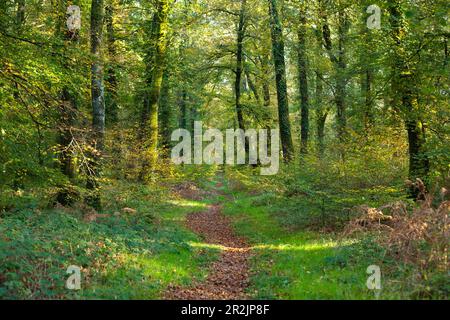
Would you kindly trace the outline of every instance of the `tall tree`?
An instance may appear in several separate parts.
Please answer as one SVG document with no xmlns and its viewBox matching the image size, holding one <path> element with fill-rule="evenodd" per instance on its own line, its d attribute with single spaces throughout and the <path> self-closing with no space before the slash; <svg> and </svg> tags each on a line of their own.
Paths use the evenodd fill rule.
<svg viewBox="0 0 450 320">
<path fill-rule="evenodd" d="M 117 67 L 117 59 L 116 57 L 118 53 L 116 40 L 115 17 L 117 13 L 116 0 L 108 0 L 107 4 L 105 8 L 105 20 L 107 36 L 108 62 L 109 61 L 107 68 L 105 101 L 107 117 L 106 121 L 109 124 L 116 124 L 118 120 L 118 82 L 116 69 Z"/>
<path fill-rule="evenodd" d="M 278 11 L 278 5 L 277 0 L 269 0 L 269 9 L 271 29 L 273 58 L 275 69 L 277 94 L 278 100 L 278 111 L 281 140 L 284 161 L 288 161 L 292 160 L 294 152 L 289 114 L 289 110 L 287 88 L 286 73 L 285 50 L 284 44 L 282 23 Z"/>
<path fill-rule="evenodd" d="M 170 155 L 169 149 L 171 144 L 171 126 L 172 112 L 172 108 L 170 104 L 170 89 L 171 82 L 169 70 L 167 70 L 164 72 L 161 92 L 161 96 L 159 100 L 159 125 L 161 129 L 161 147 L 163 150 L 165 156 Z"/>
<path fill-rule="evenodd" d="M 104 147 L 105 123 L 105 104 L 104 93 L 103 70 L 103 66 L 101 54 L 101 49 L 103 38 L 104 6 L 103 0 L 93 0 L 91 7 L 91 52 L 93 59 L 91 67 L 91 85 L 92 121 L 93 137 L 92 146 L 92 152 L 88 178 L 87 187 L 93 191 L 93 195 L 89 199 L 91 205 L 96 208 L 100 208 L 100 197 L 98 193 L 98 180 L 101 168 L 100 162 Z"/>
<path fill-rule="evenodd" d="M 271 103 L 270 78 L 269 80 L 270 68 L 270 52 L 266 54 L 263 53 L 261 56 L 258 56 L 258 60 L 261 68 L 262 78 L 261 83 L 262 81 L 263 102 L 264 100 L 263 104 L 265 107 L 269 107 Z"/>
<path fill-rule="evenodd" d="M 321 62 L 320 58 L 323 56 L 323 42 L 321 28 L 319 24 L 319 27 L 315 28 L 314 32 L 316 43 L 316 59 L 320 62 L 316 63 L 315 70 L 315 89 L 314 106 L 316 121 L 317 152 L 319 159 L 323 158 L 325 150 L 325 129 L 326 123 L 328 116 L 329 110 L 324 104 L 324 73 L 318 64 Z"/>
<path fill-rule="evenodd" d="M 336 120 L 337 122 L 337 135 L 340 142 L 344 142 L 347 129 L 346 103 L 347 93 L 346 89 L 348 80 L 347 74 L 346 47 L 347 32 L 350 26 L 345 7 L 341 5 L 338 9 L 338 29 L 337 36 L 338 40 L 337 49 L 337 55 L 335 54 L 331 34 L 331 29 L 329 24 L 325 6 L 322 5 L 321 11 L 324 45 L 328 54 L 329 58 L 333 65 L 335 70 L 335 100 L 337 112 Z M 341 149 L 341 156 L 343 156 L 343 152 Z"/>
<path fill-rule="evenodd" d="M 373 3 L 369 0 L 366 0 L 363 7 L 360 24 L 360 45 L 359 43 L 360 51 L 359 55 L 360 67 L 360 81 L 361 95 L 362 115 L 364 129 L 364 133 L 367 137 L 370 128 L 373 124 L 374 118 L 375 97 L 374 90 L 375 81 L 376 47 L 374 37 L 377 31 L 367 28 L 367 8 Z"/>
<path fill-rule="evenodd" d="M 16 12 L 16 25 L 18 32 L 20 32 L 25 21 L 25 17 L 26 7 L 25 0 L 16 0 L 16 7 L 17 5 Z"/>
<path fill-rule="evenodd" d="M 149 128 L 149 137 L 146 137 L 146 159 L 144 165 L 143 171 L 153 168 L 157 159 L 158 137 L 159 133 L 158 122 L 158 114 L 159 100 L 162 83 L 166 60 L 167 41 L 167 37 L 169 29 L 168 17 L 170 7 L 169 0 L 157 0 L 153 20 L 151 33 L 149 36 L 150 43 L 149 44 L 152 48 L 151 55 L 147 61 L 148 85 L 147 91 L 148 107 L 148 114 L 147 125 Z"/>
<path fill-rule="evenodd" d="M 304 2 L 302 2 L 299 14 L 299 23 L 297 33 L 297 56 L 298 80 L 299 94 L 301 102 L 301 154 L 305 154 L 308 153 L 309 127 L 309 104 L 308 71 L 307 66 L 308 62 L 307 51 L 307 17 L 306 6 Z"/>
<path fill-rule="evenodd" d="M 408 136 L 409 150 L 409 176 L 413 181 L 417 178 L 424 178 L 428 175 L 429 169 L 429 160 L 425 153 L 426 133 L 426 129 L 422 117 L 422 109 L 419 102 L 414 63 L 410 57 L 406 42 L 408 34 L 407 22 L 405 18 L 402 6 L 404 1 L 398 0 L 391 0 L 389 4 L 391 35 L 394 43 L 392 61 L 392 91 L 395 95 L 394 104 L 403 116 Z"/>
<path fill-rule="evenodd" d="M 316 78 L 315 101 L 316 126 L 317 134 L 317 149 L 319 158 L 323 157 L 325 150 L 325 126 L 329 111 L 327 109 L 323 104 L 323 92 L 324 94 L 323 86 L 323 82 L 322 80 L 323 76 L 320 70 L 316 70 Z"/>
<path fill-rule="evenodd" d="M 58 142 L 60 146 L 59 160 L 61 165 L 61 170 L 69 179 L 73 179 L 75 176 L 75 166 L 73 156 L 72 144 L 74 138 L 73 131 L 76 121 L 78 110 L 76 95 L 67 84 L 62 90 L 60 99 L 61 103 L 59 109 L 59 120 L 58 127 L 59 131 Z M 68 29 L 66 23 L 68 18 L 72 18 L 68 16 L 69 1 L 65 0 L 58 1 L 57 16 L 56 36 L 64 42 L 64 51 L 67 47 L 77 45 L 79 38 L 79 29 Z M 63 63 L 63 69 L 69 73 L 72 61 L 69 59 L 65 59 Z M 62 193 L 59 198 L 61 203 L 66 202 Z M 73 5 L 77 5 L 79 1 L 72 1 Z"/>
<path fill-rule="evenodd" d="M 237 33 L 237 40 L 236 59 L 235 82 L 235 105 L 238 123 L 238 128 L 245 130 L 244 118 L 243 113 L 241 102 L 242 77 L 244 70 L 244 42 L 246 26 L 246 19 L 245 15 L 246 7 L 246 0 L 241 0 L 241 7 L 239 15 L 239 19 Z"/>
</svg>

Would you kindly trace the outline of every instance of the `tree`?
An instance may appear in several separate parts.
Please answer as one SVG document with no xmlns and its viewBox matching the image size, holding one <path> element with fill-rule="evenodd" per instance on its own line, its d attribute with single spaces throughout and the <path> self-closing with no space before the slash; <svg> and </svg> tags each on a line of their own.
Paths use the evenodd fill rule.
<svg viewBox="0 0 450 320">
<path fill-rule="evenodd" d="M 301 154 L 308 154 L 309 125 L 309 109 L 308 74 L 307 63 L 308 65 L 307 48 L 307 14 L 305 4 L 302 3 L 299 14 L 299 23 L 297 33 L 297 39 L 298 43 L 297 48 L 297 56 L 298 80 L 299 94 L 301 102 Z"/>
<path fill-rule="evenodd" d="M 426 130 L 422 118 L 422 109 L 420 105 L 416 80 L 415 67 L 411 59 L 405 42 L 408 35 L 407 23 L 405 19 L 401 0 L 394 0 L 389 3 L 391 34 L 393 42 L 392 69 L 392 92 L 395 93 L 394 105 L 403 117 L 408 136 L 409 152 L 409 176 L 413 181 L 417 178 L 426 178 L 429 171 L 429 161 L 425 152 L 426 136 Z"/>
<path fill-rule="evenodd" d="M 20 32 L 25 21 L 25 15 L 26 11 L 25 0 L 16 0 L 17 11 L 16 12 L 16 23 L 17 31 Z"/>
<path fill-rule="evenodd" d="M 59 158 L 62 172 L 70 179 L 75 179 L 75 166 L 73 158 L 73 150 L 72 146 L 74 139 L 73 130 L 75 126 L 78 112 L 77 100 L 75 93 L 71 90 L 70 86 L 65 86 L 61 92 L 60 117 L 58 126 L 59 130 L 59 135 L 58 140 L 60 148 Z M 78 43 L 79 37 L 79 29 L 66 30 L 66 26 L 68 5 L 70 3 L 66 0 L 59 0 L 58 15 L 56 33 L 57 37 L 65 42 L 64 50 L 69 46 L 74 46 Z M 67 60 L 63 62 L 63 69 L 70 73 L 71 62 Z M 63 194 L 59 198 L 61 203 L 65 202 Z M 73 4 L 77 5 L 79 1 L 74 1 Z"/>
<path fill-rule="evenodd" d="M 243 42 L 245 37 L 246 25 L 246 0 L 241 0 L 241 7 L 239 15 L 239 19 L 237 33 L 236 61 L 235 80 L 235 105 L 239 129 L 245 130 L 244 118 L 243 113 L 241 102 L 242 77 L 244 70 L 244 46 Z"/>
<path fill-rule="evenodd" d="M 171 136 L 171 131 L 172 107 L 170 104 L 170 87 L 171 83 L 170 74 L 169 70 L 166 69 L 164 73 L 163 78 L 161 92 L 161 96 L 159 100 L 159 126 L 161 129 L 161 150 L 162 148 L 165 156 L 170 156 Z"/>
<path fill-rule="evenodd" d="M 147 59 L 147 84 L 148 84 L 146 97 L 148 105 L 148 117 L 146 125 L 149 127 L 149 137 L 146 137 L 146 158 L 143 171 L 154 168 L 158 155 L 158 137 L 159 133 L 158 128 L 158 105 L 163 77 L 166 62 L 167 36 L 169 29 L 168 18 L 170 6 L 168 0 L 158 0 L 156 4 L 151 32 L 149 36 L 151 49 L 151 54 Z"/>
<path fill-rule="evenodd" d="M 108 57 L 109 63 L 107 67 L 106 78 L 105 98 L 106 112 L 106 120 L 108 124 L 116 124 L 118 120 L 118 82 L 116 70 L 117 66 L 116 58 L 117 54 L 116 32 L 114 23 L 115 21 L 115 16 L 117 12 L 116 4 L 115 0 L 107 0 L 108 2 L 105 8 L 105 20 L 107 36 L 107 41 Z"/>
<path fill-rule="evenodd" d="M 93 207 L 98 209 L 101 207 L 100 200 L 100 196 L 98 192 L 98 179 L 100 175 L 101 167 L 100 161 L 104 150 L 105 122 L 105 106 L 102 57 L 101 56 L 101 49 L 103 38 L 104 10 L 104 4 L 103 0 L 93 0 L 91 8 L 91 52 L 93 60 L 91 67 L 91 91 L 92 115 L 92 124 L 93 136 L 90 166 L 88 174 L 87 188 L 93 190 L 93 194 L 88 201 Z"/>
<path fill-rule="evenodd" d="M 280 131 L 281 141 L 284 161 L 290 161 L 293 157 L 294 150 L 291 131 L 291 127 L 289 113 L 286 73 L 285 50 L 284 45 L 282 24 L 278 13 L 277 0 L 269 0 L 269 10 L 271 29 L 273 58 L 275 69 L 278 104 L 278 111 Z"/>
<path fill-rule="evenodd" d="M 344 143 L 347 129 L 346 100 L 347 93 L 346 90 L 348 80 L 347 75 L 346 47 L 345 49 L 347 34 L 350 26 L 346 11 L 346 8 L 341 5 L 338 9 L 338 33 L 337 57 L 335 53 L 331 35 L 331 29 L 329 24 L 325 6 L 321 6 L 321 15 L 324 45 L 329 58 L 333 65 L 335 70 L 335 101 L 337 112 L 336 118 L 337 124 L 337 134 L 339 142 Z M 343 152 L 341 149 L 341 157 L 343 157 Z"/>
</svg>

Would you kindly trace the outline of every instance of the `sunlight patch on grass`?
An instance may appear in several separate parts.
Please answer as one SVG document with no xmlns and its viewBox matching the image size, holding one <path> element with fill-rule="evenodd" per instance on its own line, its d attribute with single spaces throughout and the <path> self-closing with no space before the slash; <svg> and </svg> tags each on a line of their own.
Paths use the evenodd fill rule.
<svg viewBox="0 0 450 320">
<path fill-rule="evenodd" d="M 265 250 L 288 251 L 293 251 L 291 250 L 300 251 L 315 251 L 327 249 L 333 249 L 338 247 L 340 245 L 334 241 L 330 241 L 328 242 L 317 242 L 297 244 L 281 243 L 283 244 L 262 244 L 251 247 L 254 249 Z"/>
<path fill-rule="evenodd" d="M 196 208 L 203 209 L 207 208 L 208 205 L 206 203 L 200 202 L 183 199 L 181 200 L 170 200 L 166 202 L 168 203 L 175 206 L 181 207 Z"/>
<path fill-rule="evenodd" d="M 227 249 L 228 248 L 222 245 L 206 243 L 196 242 L 188 242 L 189 245 L 193 248 L 207 249 L 223 251 Z"/>
</svg>

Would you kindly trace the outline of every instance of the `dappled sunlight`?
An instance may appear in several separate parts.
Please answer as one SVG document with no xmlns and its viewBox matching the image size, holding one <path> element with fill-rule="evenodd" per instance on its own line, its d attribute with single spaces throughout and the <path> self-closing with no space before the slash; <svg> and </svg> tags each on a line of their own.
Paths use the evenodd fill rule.
<svg viewBox="0 0 450 320">
<path fill-rule="evenodd" d="M 88 296 L 93 293 L 99 294 L 110 287 L 122 283 L 124 287 L 132 286 L 130 293 L 132 299 L 138 299 L 159 298 L 162 291 L 170 285 L 187 285 L 195 279 L 200 279 L 206 275 L 206 271 L 196 260 L 189 250 L 175 251 L 177 252 L 164 252 L 156 254 L 136 254 L 129 252 L 120 254 L 115 257 L 115 264 L 103 272 L 102 280 L 92 284 L 83 291 Z"/>
<path fill-rule="evenodd" d="M 205 203 L 200 202 L 196 201 L 187 200 L 183 199 L 184 200 L 170 200 L 166 202 L 168 203 L 175 206 L 186 208 L 205 209 L 209 206 Z"/>
<path fill-rule="evenodd" d="M 338 246 L 337 243 L 331 242 L 329 243 L 314 243 L 297 245 L 291 244 L 262 244 L 254 246 L 253 245 L 253 249 L 264 250 L 288 251 L 314 251 L 330 249 L 336 248 Z"/>
<path fill-rule="evenodd" d="M 331 241 L 327 242 L 324 241 L 320 242 L 315 242 L 299 244 L 287 243 L 278 243 L 258 244 L 250 246 L 244 249 L 242 248 L 236 248 L 215 244 L 206 243 L 202 242 L 188 242 L 189 246 L 194 248 L 209 249 L 224 251 L 235 250 L 249 250 L 247 249 L 265 251 L 263 250 L 276 251 L 302 251 L 309 252 L 325 250 L 336 249 L 340 248 L 344 246 L 350 245 L 355 243 L 355 241 L 348 240 L 343 242 L 339 243 L 335 241 Z"/>
<path fill-rule="evenodd" d="M 206 243 L 193 242 L 189 242 L 189 245 L 194 248 L 206 249 L 222 251 L 227 252 L 246 252 L 252 249 L 253 249 L 253 247 L 249 247 L 243 248 L 232 247 L 214 244 Z"/>
<path fill-rule="evenodd" d="M 220 245 L 207 243 L 201 242 L 191 242 L 193 241 L 187 243 L 193 248 L 208 249 L 217 250 L 221 251 L 226 250 L 227 247 Z"/>
</svg>

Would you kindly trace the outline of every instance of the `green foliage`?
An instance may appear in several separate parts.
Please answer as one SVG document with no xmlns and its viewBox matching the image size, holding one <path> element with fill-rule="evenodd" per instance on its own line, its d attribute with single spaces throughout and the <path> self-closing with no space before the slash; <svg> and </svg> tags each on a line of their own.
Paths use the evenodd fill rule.
<svg viewBox="0 0 450 320">
<path fill-rule="evenodd" d="M 372 1 L 271 1 L 247 0 L 243 17 L 241 107 L 246 128 L 282 128 L 285 153 L 300 154 L 300 127 L 307 122 L 299 111 L 301 91 L 310 97 L 309 154 L 284 165 L 275 177 L 257 177 L 258 168 L 224 168 L 226 179 L 220 189 L 215 187 L 217 166 L 174 166 L 169 160 L 172 130 L 182 127 L 192 132 L 194 120 L 202 120 L 206 126 L 221 129 L 236 128 L 237 29 L 242 2 L 219 0 L 197 1 L 107 1 L 114 9 L 97 57 L 91 56 L 91 1 L 25 1 L 25 15 L 21 18 L 15 1 L 0 1 L 0 298 L 12 299 L 33 298 L 158 298 L 169 283 L 183 284 L 205 275 L 204 264 L 210 260 L 213 252 L 202 253 L 187 243 L 197 238 L 181 226 L 187 212 L 203 209 L 209 202 L 224 201 L 228 215 L 236 219 L 236 228 L 258 247 L 253 263 L 252 294 L 259 298 L 373 298 L 364 285 L 366 265 L 377 262 L 387 269 L 386 298 L 448 298 L 448 278 L 432 271 L 417 279 L 417 265 L 395 263 L 368 233 L 358 240 L 340 243 L 335 236 L 357 213 L 352 208 L 362 205 L 374 207 L 402 199 L 412 206 L 403 183 L 408 177 L 408 162 L 415 153 L 405 125 L 412 119 L 421 144 L 416 160 L 428 174 L 423 179 L 436 195 L 442 187 L 450 188 L 450 136 L 448 22 L 448 1 L 378 0 L 382 13 L 381 30 L 367 30 L 367 7 Z M 92 118 L 90 69 L 93 62 L 105 65 L 107 126 L 104 156 L 97 164 L 103 207 L 101 214 L 81 203 L 97 194 L 85 188 L 87 179 L 92 176 Z M 217 189 L 228 197 L 204 193 L 202 201 L 185 201 L 172 196 L 171 184 L 193 184 L 208 190 Z M 82 27 L 76 38 L 67 38 L 64 21 L 68 2 L 81 6 Z M 64 290 L 65 270 L 71 263 L 83 266 L 85 288 L 78 293 Z M 298 33 L 300 22 L 304 29 L 303 74 L 298 74 Z M 74 177 L 61 171 L 63 149 L 73 160 Z M 149 153 L 148 103 L 151 99 L 153 132 L 152 147 Z M 169 15 L 158 25 L 158 2 Z M 121 213 L 126 206 L 137 211 L 136 215 Z M 157 158 L 149 171 L 144 160 Z M 73 123 L 67 124 L 66 117 L 73 112 Z M 61 133 L 68 133 L 68 141 L 61 141 Z M 306 12 L 306 20 L 299 19 L 300 12 Z M 282 120 L 276 115 L 279 102 Z"/>
<path fill-rule="evenodd" d="M 146 187 L 129 184 L 107 192 L 109 216 L 100 218 L 97 222 L 88 223 L 83 217 L 87 214 L 86 209 L 61 209 L 42 210 L 36 207 L 17 211 L 0 218 L 0 298 L 9 299 L 152 299 L 158 298 L 164 289 L 170 284 L 187 284 L 194 278 L 203 276 L 204 265 L 214 256 L 212 252 L 198 250 L 187 244 L 191 241 L 197 241 L 197 238 L 174 221 L 181 219 L 189 210 L 193 210 L 197 204 L 193 203 L 186 206 L 182 203 L 172 204 L 158 201 L 158 196 L 165 190 L 151 191 Z M 82 267 L 82 291 L 71 291 L 66 289 L 65 284 L 68 277 L 65 272 L 70 265 L 76 265 Z M 138 214 L 129 216 L 123 213 L 115 216 L 111 210 L 119 210 L 126 205 L 137 209 Z"/>
<path fill-rule="evenodd" d="M 382 271 L 382 290 L 379 299 L 445 299 L 448 295 L 448 278 L 445 273 L 428 268 L 423 280 L 417 276 L 423 273 L 416 264 L 399 261 L 385 245 L 380 244 L 379 234 L 364 233 L 360 237 L 352 239 L 341 237 L 336 230 L 352 217 L 346 209 L 350 206 L 361 204 L 369 204 L 375 206 L 398 199 L 402 193 L 398 190 L 381 187 L 361 190 L 335 189 L 336 185 L 331 184 L 325 189 L 326 181 L 322 181 L 322 193 L 313 189 L 319 181 L 313 178 L 321 174 L 305 168 L 310 173 L 301 172 L 297 173 L 304 179 L 299 183 L 299 178 L 285 177 L 283 183 L 254 175 L 250 172 L 227 172 L 231 182 L 237 176 L 246 175 L 249 190 L 260 190 L 249 196 L 248 192 L 235 189 L 232 183 L 228 184 L 227 194 L 233 196 L 234 201 L 226 205 L 225 213 L 233 218 L 236 230 L 251 241 L 256 253 L 252 261 L 253 274 L 249 291 L 252 296 L 259 299 L 376 299 L 376 294 L 366 288 L 367 275 L 366 270 L 369 265 L 379 265 Z M 325 211 L 320 211 L 320 196 L 324 197 L 331 203 L 325 206 Z M 286 190 L 296 190 L 288 198 L 285 194 Z M 265 191 L 257 188 L 262 185 Z M 320 228 L 320 232 L 311 232 Z M 430 248 L 421 248 L 426 252 Z"/>
</svg>

